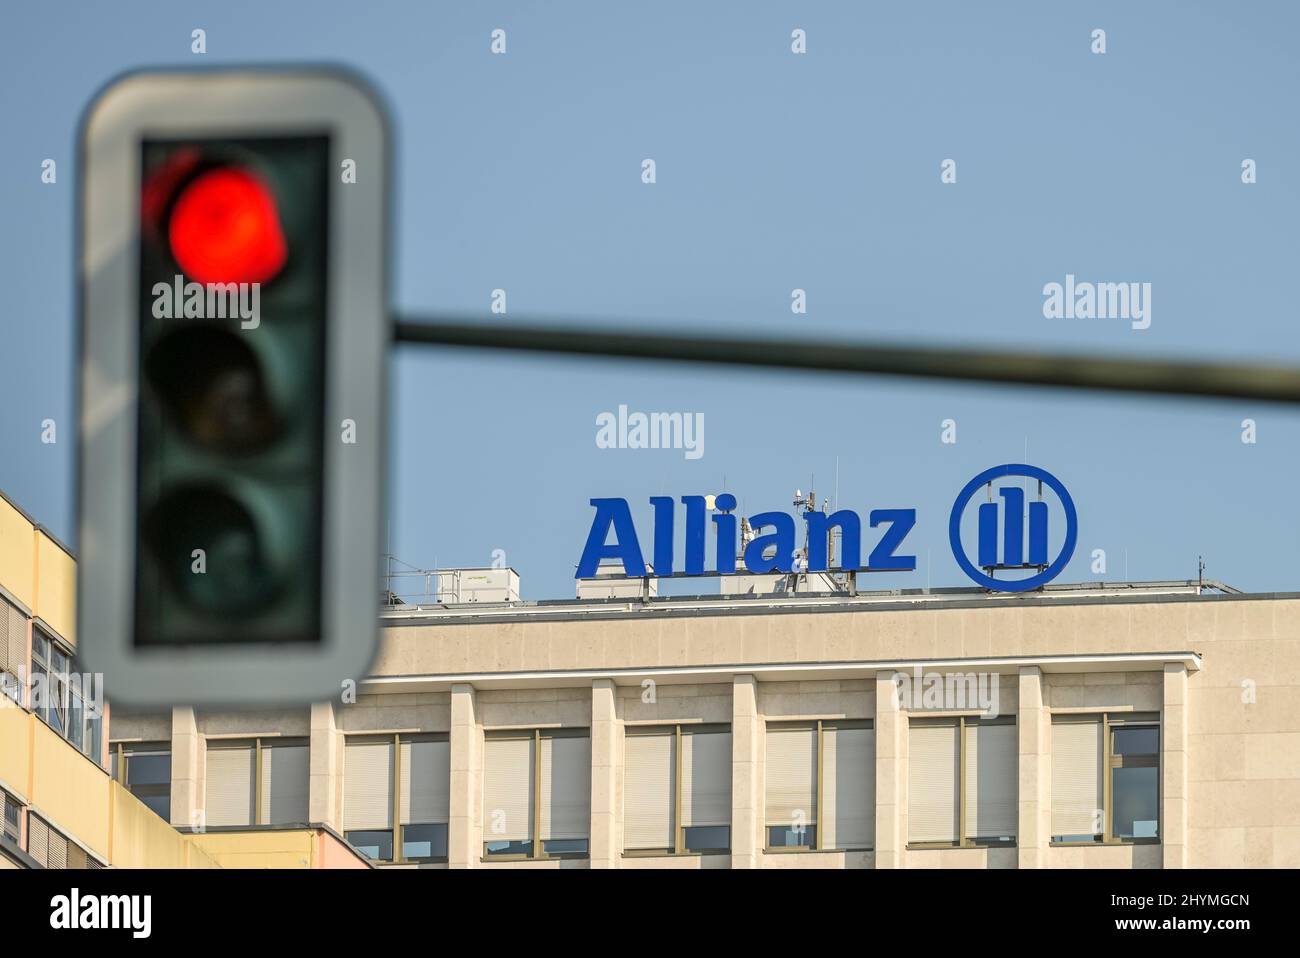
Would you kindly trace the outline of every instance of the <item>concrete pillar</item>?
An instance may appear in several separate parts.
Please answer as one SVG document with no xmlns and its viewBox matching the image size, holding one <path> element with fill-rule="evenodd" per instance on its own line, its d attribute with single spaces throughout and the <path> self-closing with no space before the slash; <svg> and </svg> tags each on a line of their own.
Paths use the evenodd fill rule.
<svg viewBox="0 0 1300 958">
<path fill-rule="evenodd" d="M 1188 734 L 1189 726 L 1188 673 L 1184 663 L 1166 663 L 1164 667 L 1160 766 L 1161 774 L 1161 840 L 1163 851 L 1163 867 L 1168 868 L 1188 868 Z"/>
<path fill-rule="evenodd" d="M 342 833 L 341 789 L 343 770 L 343 734 L 338 728 L 334 702 L 316 703 L 311 706 L 310 735 L 309 818 L 311 823 L 327 825 Z"/>
<path fill-rule="evenodd" d="M 451 688 L 450 771 L 450 795 L 448 837 L 448 860 L 450 868 L 473 868 L 481 861 L 482 829 L 480 810 L 482 762 L 482 733 L 478 720 L 475 689 L 469 683 L 454 683 Z"/>
<path fill-rule="evenodd" d="M 757 700 L 757 681 L 753 675 L 746 674 L 733 677 L 732 758 L 732 776 L 731 867 L 736 868 L 759 868 L 763 846 L 763 804 L 760 792 L 762 729 Z"/>
<path fill-rule="evenodd" d="M 171 824 L 180 827 L 202 827 L 203 821 L 206 746 L 198 731 L 195 713 L 191 707 L 175 707 L 172 711 L 171 754 Z"/>
<path fill-rule="evenodd" d="M 1045 705 L 1041 670 L 1035 666 L 1020 667 L 1018 681 L 1018 815 L 1017 834 L 1018 868 L 1042 868 L 1047 866 L 1047 852 L 1050 836 L 1050 715 Z"/>
<path fill-rule="evenodd" d="M 875 714 L 876 776 L 875 866 L 879 869 L 899 868 L 903 866 L 902 803 L 904 798 L 903 779 L 905 772 L 903 741 L 905 717 L 899 707 L 893 670 L 881 670 L 876 673 L 876 710 Z"/>
<path fill-rule="evenodd" d="M 612 679 L 597 679 L 592 682 L 591 737 L 590 868 L 620 868 L 621 850 L 618 835 L 618 783 L 621 730 L 617 719 L 616 702 L 617 689 Z"/>
</svg>

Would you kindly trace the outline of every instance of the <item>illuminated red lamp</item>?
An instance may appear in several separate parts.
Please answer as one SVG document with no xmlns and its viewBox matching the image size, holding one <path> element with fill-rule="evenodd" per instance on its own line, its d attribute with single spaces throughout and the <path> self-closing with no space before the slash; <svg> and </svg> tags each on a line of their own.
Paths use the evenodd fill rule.
<svg viewBox="0 0 1300 958">
<path fill-rule="evenodd" d="M 221 168 L 201 174 L 186 186 L 174 205 L 168 229 L 170 247 L 177 264 L 190 279 L 203 283 L 261 283 L 272 279 L 285 266 L 287 247 L 273 195 L 264 182 L 249 172 L 234 168 Z"/>
</svg>

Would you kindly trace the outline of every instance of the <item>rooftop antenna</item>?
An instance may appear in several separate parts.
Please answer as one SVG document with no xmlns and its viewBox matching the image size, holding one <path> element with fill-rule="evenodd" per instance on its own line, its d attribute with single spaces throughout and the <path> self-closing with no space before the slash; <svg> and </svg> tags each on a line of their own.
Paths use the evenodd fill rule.
<svg viewBox="0 0 1300 958">
<path fill-rule="evenodd" d="M 738 563 L 737 568 L 745 568 L 743 558 L 747 545 L 754 537 L 754 532 L 745 514 L 744 499 L 739 499 L 738 510 L 740 514 L 739 529 L 739 542 L 737 555 Z"/>
<path fill-rule="evenodd" d="M 829 541 L 829 546 L 828 565 L 834 566 L 835 562 L 836 546 L 837 541 L 842 535 L 842 530 L 838 530 L 832 527 L 830 532 Z M 839 467 L 839 456 L 835 456 L 835 475 L 833 495 L 833 511 L 838 511 Z"/>
<path fill-rule="evenodd" d="M 1204 580 L 1205 564 L 1202 556 L 1198 554 L 1198 595 L 1204 586 Z"/>
</svg>

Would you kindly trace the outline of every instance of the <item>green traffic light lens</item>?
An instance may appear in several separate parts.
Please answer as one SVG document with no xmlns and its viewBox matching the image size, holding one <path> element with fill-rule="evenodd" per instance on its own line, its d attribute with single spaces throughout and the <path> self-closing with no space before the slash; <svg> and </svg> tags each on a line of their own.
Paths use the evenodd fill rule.
<svg viewBox="0 0 1300 958">
<path fill-rule="evenodd" d="M 265 370 L 252 348 L 233 331 L 218 326 L 186 325 L 171 328 L 154 345 L 146 359 L 146 376 L 177 425 L 195 444 L 225 454 L 250 454 L 264 449 L 281 435 L 283 425 L 267 388 Z"/>
</svg>

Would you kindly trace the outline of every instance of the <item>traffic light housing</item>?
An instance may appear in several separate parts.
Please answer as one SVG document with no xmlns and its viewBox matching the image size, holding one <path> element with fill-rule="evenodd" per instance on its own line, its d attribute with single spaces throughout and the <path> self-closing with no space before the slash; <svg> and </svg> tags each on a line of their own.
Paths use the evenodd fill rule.
<svg viewBox="0 0 1300 958">
<path fill-rule="evenodd" d="M 386 349 L 386 140 L 384 118 L 370 94 L 351 77 L 319 71 L 136 74 L 110 86 L 94 104 L 83 126 L 82 259 L 82 427 L 79 606 L 87 661 L 104 672 L 110 695 L 140 703 L 279 702 L 319 697 L 360 676 L 375 649 Z"/>
</svg>

